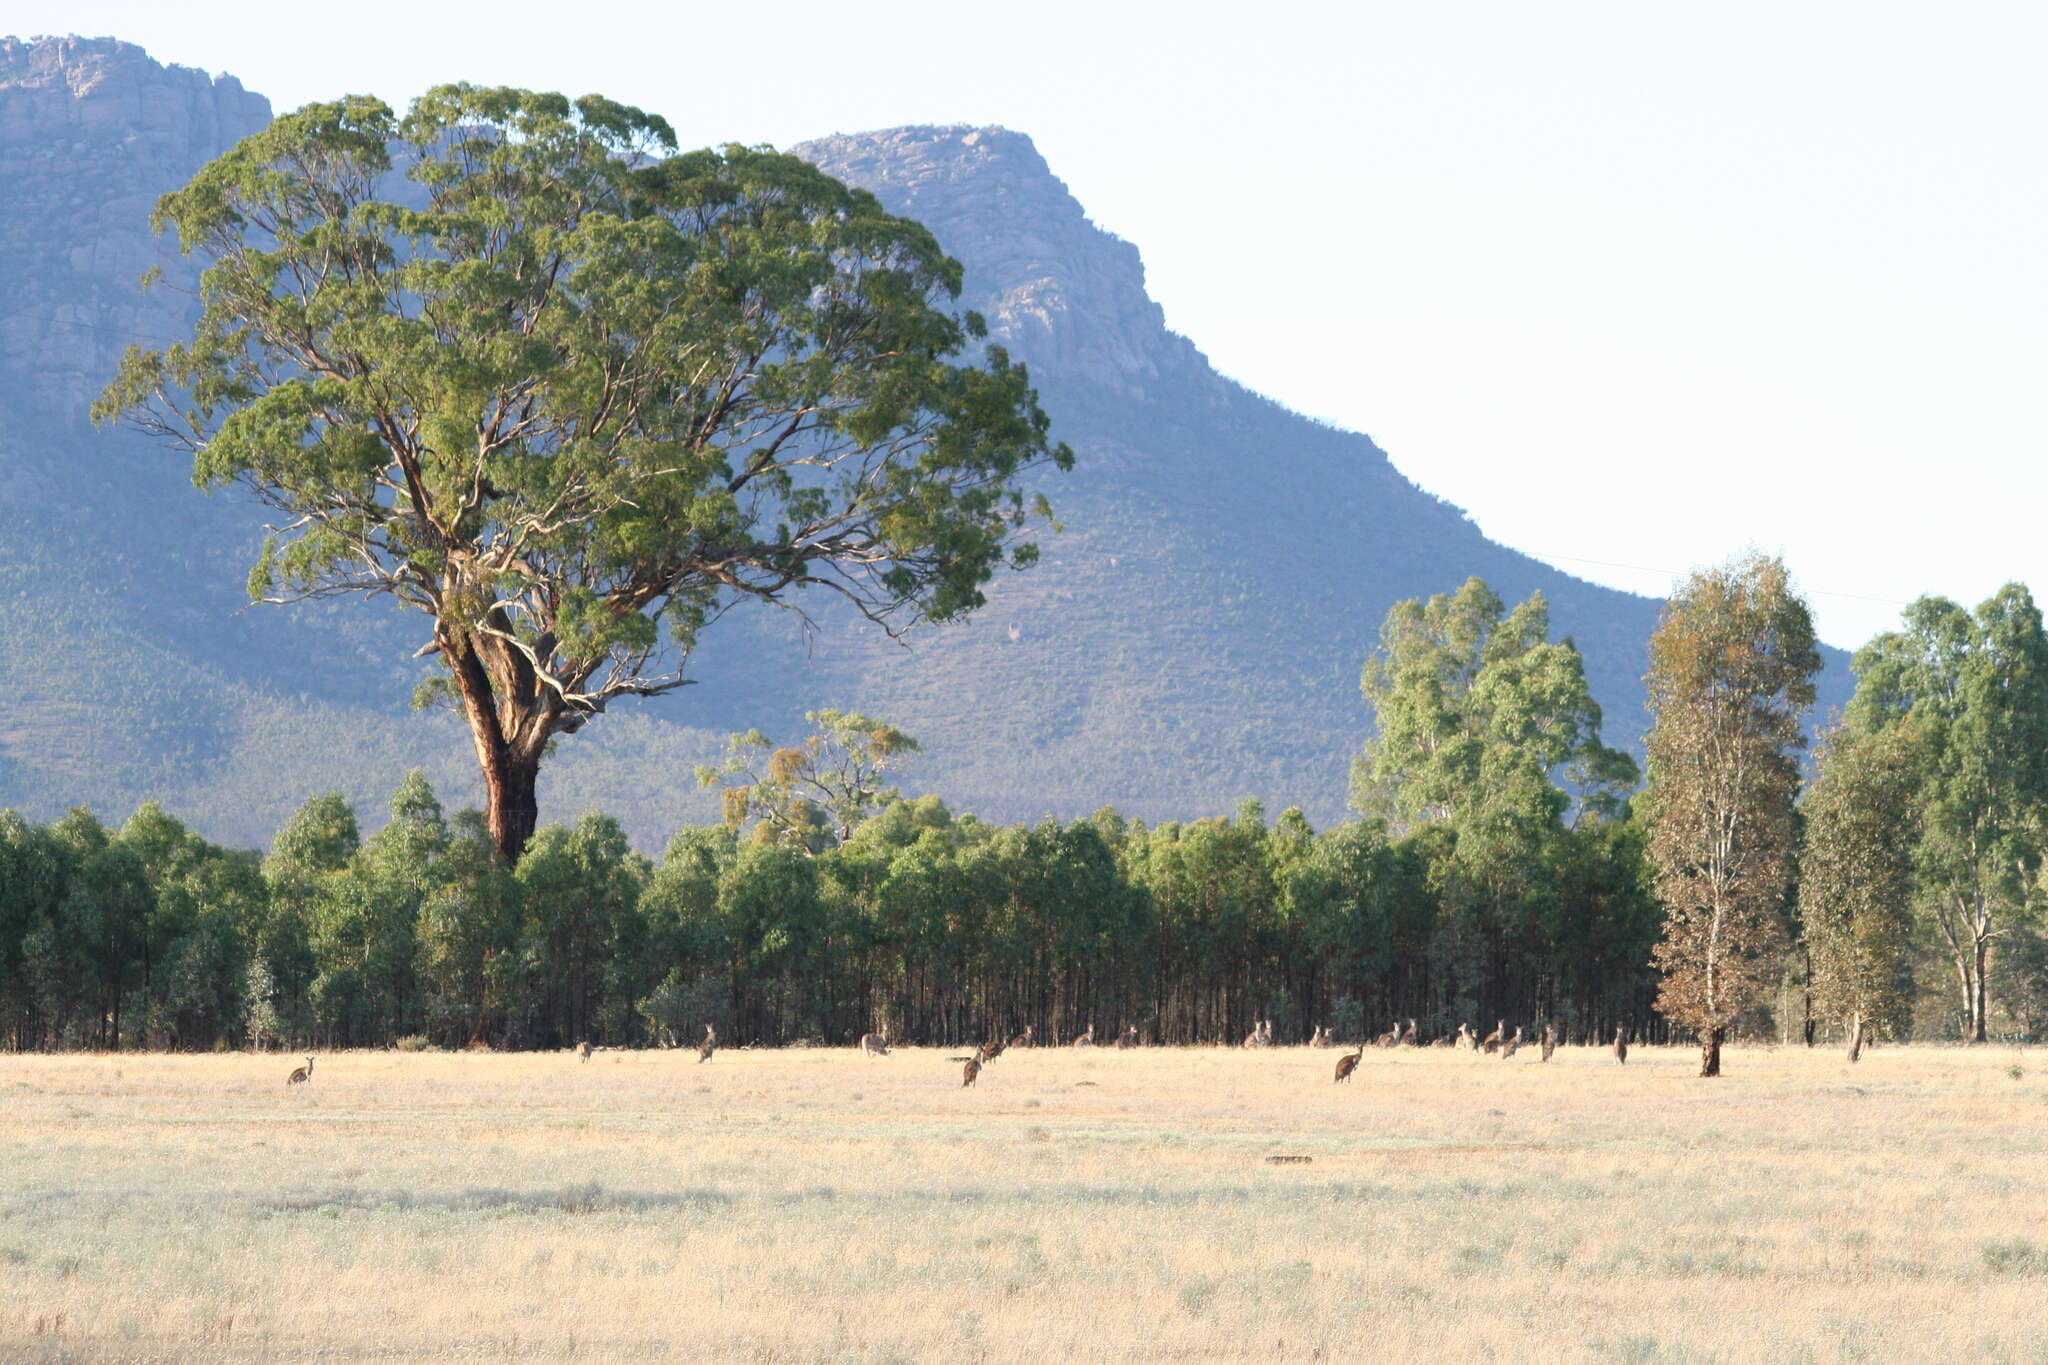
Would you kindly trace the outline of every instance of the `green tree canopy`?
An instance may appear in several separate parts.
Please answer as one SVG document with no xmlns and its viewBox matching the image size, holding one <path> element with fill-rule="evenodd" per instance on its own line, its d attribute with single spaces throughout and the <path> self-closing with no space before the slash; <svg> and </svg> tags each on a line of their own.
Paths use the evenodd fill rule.
<svg viewBox="0 0 2048 1365">
<path fill-rule="evenodd" d="M 1817 1008 L 1846 1024 L 1851 1061 L 1857 1059 L 1868 1030 L 1900 1037 L 1910 1022 L 1909 987 L 1915 852 L 1922 818 L 1918 773 L 1920 759 L 1912 730 L 1904 725 L 1873 733 L 1838 726 L 1828 734 L 1819 753 L 1818 770 L 1801 806 L 1806 817 L 1798 896 L 1805 938 L 1811 952 Z"/>
<path fill-rule="evenodd" d="M 1966 1038 L 1984 1042 L 1989 964 L 1993 943 L 2028 914 L 2043 852 L 2042 810 L 2048 802 L 2048 644 L 2039 610 L 2024 585 L 2006 584 L 1973 613 L 1942 597 L 1925 597 L 1906 608 L 1903 630 L 1876 637 L 1854 657 L 1859 683 L 1847 717 L 1853 728 L 1873 733 L 1909 726 L 1919 761 L 1918 801 L 1922 818 L 1914 854 L 1917 895 L 1929 912 L 1955 969 Z"/>
<path fill-rule="evenodd" d="M 665 121 L 608 100 L 451 84 L 422 95 L 403 118 L 368 96 L 305 106 L 236 145 L 158 203 L 154 221 L 207 260 L 193 338 L 158 350 L 131 349 L 94 414 L 127 419 L 189 450 L 200 486 L 244 486 L 278 517 L 249 578 L 254 598 L 278 602 L 351 593 L 387 596 L 432 618 L 428 645 L 474 734 L 494 841 L 515 861 L 536 824 L 535 775 L 551 738 L 577 729 L 616 699 L 675 690 L 700 628 L 749 598 L 799 606 L 818 588 L 889 630 L 972 611 L 996 568 L 1036 557 L 1017 532 L 1042 507 L 1018 482 L 1039 463 L 1069 467 L 1022 369 L 992 345 L 972 364 L 955 359 L 982 335 L 979 319 L 949 312 L 962 272 L 925 230 L 795 158 L 744 146 L 679 154 Z"/>
<path fill-rule="evenodd" d="M 796 746 L 777 748 L 757 730 L 730 736 L 725 762 L 696 768 L 700 786 L 722 784 L 723 812 L 727 826 L 737 831 L 752 820 L 765 837 L 816 850 L 846 841 L 871 814 L 899 800 L 897 788 L 884 785 L 884 776 L 920 751 L 918 741 L 889 723 L 857 713 L 825 709 L 805 713 L 815 731 Z"/>
</svg>

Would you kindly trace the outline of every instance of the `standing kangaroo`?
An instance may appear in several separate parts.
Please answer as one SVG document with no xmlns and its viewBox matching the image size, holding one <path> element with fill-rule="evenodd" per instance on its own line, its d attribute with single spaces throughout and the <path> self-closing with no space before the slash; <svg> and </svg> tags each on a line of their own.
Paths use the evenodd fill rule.
<svg viewBox="0 0 2048 1365">
<path fill-rule="evenodd" d="M 313 1068 L 314 1058 L 308 1055 L 305 1066 L 294 1069 L 287 1078 L 287 1086 L 300 1084 L 308 1082 Z"/>
<path fill-rule="evenodd" d="M 1340 1057 L 1336 1062 L 1334 1079 L 1335 1083 L 1348 1082 L 1362 1058 L 1366 1043 L 1361 1040 L 1356 1051 Z"/>
<path fill-rule="evenodd" d="M 1618 1027 L 1616 1031 L 1613 1048 L 1615 1057 L 1618 1063 L 1625 1064 L 1627 1059 L 1628 1045 L 1626 1038 L 1625 1028 Z"/>
<path fill-rule="evenodd" d="M 717 1043 L 715 1031 L 712 1025 L 707 1023 L 704 1041 L 700 1044 L 698 1060 L 700 1064 L 710 1059 L 716 1049 Z"/>
<path fill-rule="evenodd" d="M 1094 1030 L 1092 1022 L 1085 1032 L 1075 1040 L 1074 1047 L 1092 1047 L 1094 1043 Z"/>
<path fill-rule="evenodd" d="M 1546 1023 L 1543 1030 L 1541 1041 L 1541 1061 L 1546 1063 L 1550 1061 L 1556 1044 L 1555 1031 L 1553 1026 Z"/>
<path fill-rule="evenodd" d="M 592 1052 L 592 1045 L 586 1040 L 578 1043 L 575 1050 L 581 1062 L 587 1063 L 590 1059 Z"/>
<path fill-rule="evenodd" d="M 963 1066 L 963 1088 L 974 1086 L 982 1065 L 980 1058 L 969 1058 Z"/>
<path fill-rule="evenodd" d="M 1134 1025 L 1128 1025 L 1119 1037 L 1116 1045 L 1119 1050 L 1133 1049 L 1139 1046 L 1138 1028 Z"/>
<path fill-rule="evenodd" d="M 887 1030 L 885 1029 L 879 1033 L 864 1034 L 860 1041 L 860 1047 L 864 1055 L 871 1057 L 889 1055 L 889 1048 Z"/>
</svg>

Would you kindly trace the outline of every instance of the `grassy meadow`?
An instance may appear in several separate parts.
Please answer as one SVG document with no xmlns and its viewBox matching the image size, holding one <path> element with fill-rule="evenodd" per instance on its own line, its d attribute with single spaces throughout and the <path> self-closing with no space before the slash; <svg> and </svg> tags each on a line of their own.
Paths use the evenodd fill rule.
<svg viewBox="0 0 2048 1365">
<path fill-rule="evenodd" d="M 877 1060 L 838 1050 L 601 1052 L 585 1065 L 568 1054 L 345 1053 L 320 1056 L 310 1085 L 287 1089 L 288 1056 L 0 1056 L 0 1359 L 38 1361 L 455 1359 L 843 1361 L 1278 1360 L 2048 1360 L 2048 1057 L 2005 1049 L 1881 1048 L 1853 1068 L 1832 1051 L 1732 1049 L 1723 1080 L 1698 1081 L 1694 1050 L 1638 1048 L 1622 1068 L 1604 1051 L 1561 1048 L 1553 1061 L 1369 1048 L 1352 1084 L 1332 1085 L 1333 1049 L 1007 1052 L 967 1091 L 945 1050 L 904 1049 Z"/>
</svg>

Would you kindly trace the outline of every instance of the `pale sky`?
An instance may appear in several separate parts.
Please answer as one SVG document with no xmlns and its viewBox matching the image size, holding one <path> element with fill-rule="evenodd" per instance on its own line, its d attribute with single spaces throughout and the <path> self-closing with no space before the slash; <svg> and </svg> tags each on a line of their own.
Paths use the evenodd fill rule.
<svg viewBox="0 0 2048 1365">
<path fill-rule="evenodd" d="M 2017 4 L 1228 4 L 1206 19 L 1190 6 L 889 4 L 407 4 L 354 0 L 346 5 L 0 0 L 0 32 L 114 34 L 164 60 L 233 74 L 281 108 L 355 91 L 401 103 L 430 84 L 459 79 L 612 95 L 668 117 L 686 144 L 773 143 L 909 123 L 1000 124 L 1029 134 L 1097 223 L 1138 244 L 1165 315 L 1226 373 L 1300 411 L 1370 434 L 1418 484 L 1459 504 L 1493 537 L 1591 579 L 1661 596 L 1672 572 L 1753 546 L 1786 555 L 1831 643 L 1852 647 L 1896 621 L 1896 603 L 1932 591 L 1973 604 L 2012 577 L 2048 590 L 2040 511 L 2048 502 L 2048 253 L 2046 8 Z"/>
</svg>

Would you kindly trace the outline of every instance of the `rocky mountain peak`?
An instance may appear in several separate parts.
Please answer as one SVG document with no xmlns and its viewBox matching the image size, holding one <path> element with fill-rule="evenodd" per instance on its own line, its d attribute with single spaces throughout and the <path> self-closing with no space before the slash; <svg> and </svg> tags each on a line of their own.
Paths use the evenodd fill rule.
<svg viewBox="0 0 2048 1365">
<path fill-rule="evenodd" d="M 992 337 L 1036 369 L 1101 384 L 1124 398 L 1142 398 L 1156 392 L 1162 381 L 1214 384 L 1216 379 L 1190 341 L 1167 330 L 1162 311 L 1148 296 L 1138 248 L 1095 225 L 1026 135 L 1002 127 L 908 126 L 821 138 L 789 149 L 841 180 L 873 192 L 889 210 L 919 220 L 933 231 L 945 249 L 968 266 L 961 306 L 983 312 Z"/>
<path fill-rule="evenodd" d="M 173 289 L 139 293 L 136 281 L 153 266 L 177 267 L 175 248 L 148 231 L 148 216 L 158 196 L 184 181 L 225 147 L 269 123 L 270 104 L 232 78 L 158 63 L 134 45 L 109 38 L 0 36 L 0 261 L 0 363 L 49 414 L 81 415 L 131 341 L 153 342 L 180 334 L 190 301 Z"/>
</svg>

